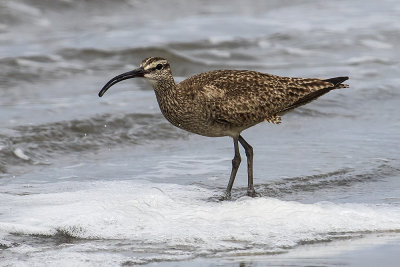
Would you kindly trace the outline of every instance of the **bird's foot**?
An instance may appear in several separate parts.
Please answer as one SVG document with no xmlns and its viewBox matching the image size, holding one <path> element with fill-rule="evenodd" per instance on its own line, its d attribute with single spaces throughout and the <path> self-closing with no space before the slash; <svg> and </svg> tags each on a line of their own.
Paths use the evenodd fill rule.
<svg viewBox="0 0 400 267">
<path fill-rule="evenodd" d="M 226 191 L 219 199 L 221 201 L 227 200 L 231 200 L 231 193 L 230 191 Z"/>
<path fill-rule="evenodd" d="M 247 195 L 250 197 L 254 197 L 258 196 L 258 195 L 254 189 L 254 188 L 249 189 L 251 188 L 247 189 Z"/>
<path fill-rule="evenodd" d="M 231 194 L 231 192 L 227 191 L 223 194 L 223 195 L 219 197 L 219 201 L 231 200 L 232 199 Z M 256 197 L 260 195 L 254 190 L 254 188 L 252 189 L 248 189 L 247 191 L 247 195 L 250 197 Z"/>
</svg>

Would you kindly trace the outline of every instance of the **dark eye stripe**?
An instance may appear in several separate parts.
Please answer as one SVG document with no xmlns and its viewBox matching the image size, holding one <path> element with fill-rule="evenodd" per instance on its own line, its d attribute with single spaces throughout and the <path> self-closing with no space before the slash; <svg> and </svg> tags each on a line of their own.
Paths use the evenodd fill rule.
<svg viewBox="0 0 400 267">
<path fill-rule="evenodd" d="M 170 67 L 169 63 L 165 63 L 167 64 L 160 64 L 163 65 L 163 69 L 168 68 Z M 158 70 L 157 67 L 158 66 L 154 67 L 150 69 L 149 70 L 149 71 L 153 71 Z M 158 65 L 160 65 L 159 63 Z"/>
</svg>

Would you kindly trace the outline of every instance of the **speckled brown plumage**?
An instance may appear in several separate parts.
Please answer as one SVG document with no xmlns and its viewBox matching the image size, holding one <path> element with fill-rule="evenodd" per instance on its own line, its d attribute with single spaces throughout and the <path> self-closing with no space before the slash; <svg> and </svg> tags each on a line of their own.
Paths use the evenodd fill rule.
<svg viewBox="0 0 400 267">
<path fill-rule="evenodd" d="M 249 183 L 248 194 L 254 196 L 255 192 L 252 183 L 252 147 L 239 135 L 242 131 L 261 122 L 280 123 L 283 114 L 297 107 L 308 103 L 333 89 L 349 87 L 341 83 L 349 77 L 340 77 L 328 79 L 304 78 L 296 78 L 284 77 L 246 70 L 217 70 L 199 74 L 191 77 L 175 85 L 168 60 L 157 57 L 150 57 L 142 61 L 141 67 L 133 71 L 122 74 L 114 78 L 104 86 L 99 95 L 102 96 L 106 90 L 114 84 L 125 79 L 137 77 L 146 77 L 153 86 L 161 111 L 167 120 L 177 127 L 196 134 L 213 137 L 222 136 L 230 136 L 234 139 L 235 155 L 230 182 L 226 193 L 229 195 L 241 159 L 237 145 L 239 141 L 245 149 L 248 160 L 249 176 Z"/>
</svg>

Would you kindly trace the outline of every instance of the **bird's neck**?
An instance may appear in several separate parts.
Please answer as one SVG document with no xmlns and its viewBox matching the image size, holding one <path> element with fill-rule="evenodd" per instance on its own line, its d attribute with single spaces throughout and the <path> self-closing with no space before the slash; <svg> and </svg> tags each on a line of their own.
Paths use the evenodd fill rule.
<svg viewBox="0 0 400 267">
<path fill-rule="evenodd" d="M 148 81 L 152 84 L 154 91 L 155 89 L 156 94 L 162 96 L 160 95 L 168 94 L 172 92 L 173 92 L 176 87 L 176 84 L 172 76 L 170 77 L 157 80 L 150 80 Z"/>
<path fill-rule="evenodd" d="M 166 80 L 162 80 L 154 81 L 153 86 L 157 99 L 158 102 L 162 110 L 165 109 L 168 104 L 172 101 L 177 101 L 179 98 L 180 100 L 179 93 L 177 90 L 177 86 L 174 81 L 172 77 L 172 79 Z"/>
<path fill-rule="evenodd" d="M 180 123 L 178 118 L 183 117 L 181 116 L 182 110 L 181 106 L 185 105 L 185 100 L 183 96 L 182 91 L 178 88 L 173 79 L 166 81 L 159 81 L 153 85 L 157 100 L 161 111 L 165 118 L 174 125 L 178 127 L 181 127 Z"/>
</svg>

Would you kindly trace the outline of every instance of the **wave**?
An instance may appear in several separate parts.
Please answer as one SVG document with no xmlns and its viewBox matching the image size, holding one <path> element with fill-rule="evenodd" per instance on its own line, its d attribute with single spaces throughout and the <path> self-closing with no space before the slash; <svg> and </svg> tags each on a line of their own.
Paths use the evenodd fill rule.
<svg viewBox="0 0 400 267">
<path fill-rule="evenodd" d="M 53 156 L 61 156 L 66 153 L 76 153 L 84 151 L 94 151 L 105 147 L 105 146 L 145 144 L 154 140 L 162 140 L 186 137 L 186 133 L 175 128 L 164 119 L 161 114 L 129 114 L 120 116 L 110 115 L 107 114 L 83 120 L 64 121 L 40 125 L 28 125 L 15 127 L 10 135 L 0 135 L 0 173 L 6 173 L 7 169 L 13 166 L 17 166 L 43 164 L 47 164 Z"/>
<path fill-rule="evenodd" d="M 332 193 L 350 188 L 358 184 L 380 182 L 385 179 L 400 176 L 400 165 L 395 162 L 387 162 L 383 163 L 378 161 L 377 163 L 371 165 L 370 168 L 355 169 L 351 168 L 345 168 L 330 172 L 314 175 L 284 178 L 278 180 L 265 183 L 256 183 L 255 188 L 259 196 L 278 198 L 284 200 L 301 200 L 308 201 L 307 193 L 311 195 L 310 199 L 314 199 L 316 192 L 327 192 Z M 237 187 L 232 193 L 232 199 L 236 200 L 247 194 L 247 187 Z M 203 183 L 195 183 L 202 187 L 206 188 L 210 190 L 214 189 L 224 193 L 225 187 L 216 187 L 213 185 L 207 185 Z M 207 200 L 217 202 L 221 201 L 221 196 L 216 195 Z"/>
<path fill-rule="evenodd" d="M 258 185 L 258 190 L 262 195 L 266 195 L 274 197 L 291 198 L 295 194 L 309 192 L 313 192 L 323 190 L 337 190 L 341 188 L 348 188 L 358 183 L 366 183 L 379 181 L 388 177 L 400 176 L 400 166 L 396 167 L 389 163 L 384 163 L 377 166 L 372 166 L 371 169 L 354 169 L 348 168 L 326 173 L 315 175 L 300 177 L 284 178 L 268 184 Z"/>
<path fill-rule="evenodd" d="M 0 59 L 0 82 L 4 91 L 5 89 L 26 83 L 30 84 L 45 81 L 54 80 L 81 73 L 86 73 L 89 71 L 96 71 L 104 69 L 119 68 L 123 68 L 126 63 L 139 65 L 144 55 L 162 55 L 177 61 L 181 64 L 186 62 L 190 63 L 187 59 L 167 49 L 155 48 L 140 48 L 116 50 L 86 49 L 63 49 L 49 55 L 40 55 L 9 57 Z"/>
<path fill-rule="evenodd" d="M 17 253 L 23 253 L 34 260 L 37 256 L 47 260 L 61 253 L 68 258 L 82 252 L 83 245 L 87 254 L 98 255 L 101 251 L 112 250 L 125 256 L 118 257 L 117 263 L 129 261 L 133 264 L 145 263 L 169 259 L 178 260 L 199 257 L 217 257 L 247 255 L 262 255 L 282 253 L 304 244 L 317 243 L 362 236 L 371 233 L 400 232 L 400 207 L 369 204 L 337 204 L 329 202 L 323 202 L 308 204 L 262 197 L 254 198 L 243 197 L 234 201 L 213 202 L 205 200 L 214 195 L 216 191 L 194 186 L 142 182 L 133 181 L 84 182 L 68 183 L 68 187 L 54 192 L 20 196 L 1 193 L 2 203 L 6 203 L 0 210 L 1 217 L 0 230 L 0 242 L 5 249 Z M 49 240 L 60 245 L 49 248 Z M 40 185 L 41 190 L 47 192 L 46 185 Z"/>
</svg>

